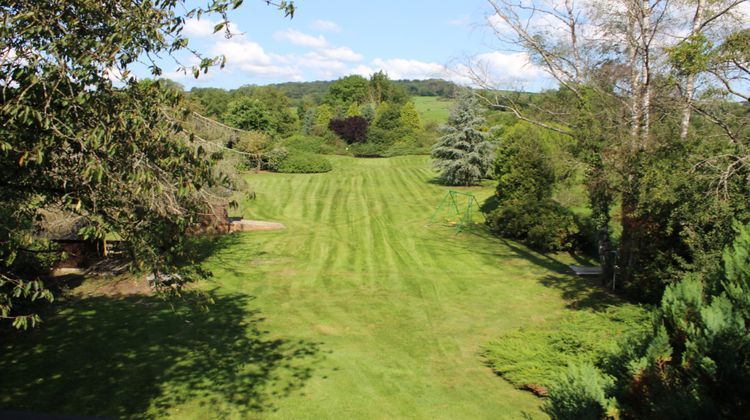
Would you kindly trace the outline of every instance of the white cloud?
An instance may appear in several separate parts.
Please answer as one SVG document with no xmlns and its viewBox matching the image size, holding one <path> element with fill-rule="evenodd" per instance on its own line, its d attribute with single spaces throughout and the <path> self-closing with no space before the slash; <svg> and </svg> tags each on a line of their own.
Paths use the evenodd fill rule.
<svg viewBox="0 0 750 420">
<path fill-rule="evenodd" d="M 284 31 L 275 32 L 275 39 L 284 40 L 296 45 L 314 48 L 322 48 L 327 46 L 328 44 L 326 40 L 322 35 L 316 36 L 311 35 L 300 32 L 293 29 L 288 29 Z"/>
<path fill-rule="evenodd" d="M 331 48 L 322 48 L 318 50 L 318 53 L 325 57 L 336 60 L 347 61 L 352 62 L 361 61 L 363 58 L 362 54 L 357 53 L 347 47 L 333 47 Z"/>
<path fill-rule="evenodd" d="M 214 29 L 218 22 L 207 19 L 201 19 L 191 18 L 186 20 L 183 29 L 183 34 L 195 37 L 208 37 L 214 35 Z M 237 35 L 241 34 L 238 26 L 234 22 L 229 22 L 228 27 L 230 31 L 233 35 Z M 224 37 L 224 28 L 215 35 L 217 35 Z"/>
<path fill-rule="evenodd" d="M 485 68 L 499 78 L 523 80 L 529 80 L 536 79 L 545 75 L 542 69 L 532 63 L 528 54 L 524 52 L 506 53 L 495 51 L 496 52 L 484 53 L 475 57 L 474 63 Z"/>
<path fill-rule="evenodd" d="M 408 59 L 385 59 L 377 58 L 370 63 L 376 68 L 381 69 L 387 73 L 391 79 L 424 79 L 442 77 L 448 72 L 444 65 L 433 62 L 426 62 Z"/>
<path fill-rule="evenodd" d="M 260 45 L 254 42 L 240 39 L 222 39 L 215 44 L 213 50 L 215 54 L 225 56 L 227 60 L 227 65 L 248 64 L 254 64 L 269 65 L 272 61 L 271 57 L 266 53 Z"/>
<path fill-rule="evenodd" d="M 325 20 L 316 20 L 309 26 L 312 28 L 321 31 L 329 32 L 333 32 L 337 33 L 341 31 L 341 27 L 334 22 Z"/>
<path fill-rule="evenodd" d="M 191 18 L 186 20 L 184 25 L 183 32 L 185 35 L 202 37 L 211 35 L 214 33 L 214 29 L 215 23 L 214 23 L 207 19 L 202 19 L 202 20 Z"/>
</svg>

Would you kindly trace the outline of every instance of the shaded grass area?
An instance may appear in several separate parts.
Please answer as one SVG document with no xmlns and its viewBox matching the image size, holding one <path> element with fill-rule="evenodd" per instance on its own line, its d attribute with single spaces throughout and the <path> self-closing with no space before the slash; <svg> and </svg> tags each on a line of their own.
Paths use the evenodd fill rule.
<svg viewBox="0 0 750 420">
<path fill-rule="evenodd" d="M 208 313 L 184 302 L 176 306 L 156 297 L 139 296 L 121 297 L 94 296 L 83 298 L 68 298 L 57 313 L 49 317 L 41 329 L 4 340 L 0 362 L 3 393 L 0 397 L 0 407 L 21 411 L 121 417 L 147 416 L 162 417 L 169 408 L 196 401 L 219 417 L 274 410 L 274 401 L 299 389 L 311 377 L 321 349 L 317 342 L 271 337 L 263 324 L 263 315 L 253 307 L 251 297 L 238 294 L 214 296 L 214 303 Z"/>
<path fill-rule="evenodd" d="M 244 218 L 284 222 L 284 231 L 245 233 L 197 243 L 196 262 L 215 275 L 199 287 L 211 291 L 216 302 L 207 313 L 193 306 L 146 296 L 70 296 L 39 330 L 17 337 L 3 336 L 0 384 L 8 391 L 0 397 L 0 409 L 121 417 L 225 418 L 542 418 L 539 399 L 496 376 L 482 357 L 485 344 L 520 329 L 554 325 L 573 311 L 606 312 L 608 307 L 626 305 L 590 283 L 568 274 L 566 265 L 576 261 L 569 255 L 543 256 L 517 244 L 495 238 L 486 231 L 477 212 L 473 228 L 459 234 L 438 215 L 439 222 L 427 226 L 432 213 L 449 188 L 429 182 L 436 176 L 424 155 L 382 159 L 360 159 L 332 156 L 333 171 L 323 174 L 251 174 L 246 177 L 258 197 L 243 204 Z M 493 194 L 493 185 L 455 189 L 473 193 L 481 203 Z"/>
</svg>

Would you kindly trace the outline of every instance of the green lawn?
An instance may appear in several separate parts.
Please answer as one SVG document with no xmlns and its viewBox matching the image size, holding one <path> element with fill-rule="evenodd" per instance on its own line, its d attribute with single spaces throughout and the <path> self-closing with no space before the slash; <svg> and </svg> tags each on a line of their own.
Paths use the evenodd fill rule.
<svg viewBox="0 0 750 420">
<path fill-rule="evenodd" d="M 412 98 L 423 124 L 430 122 L 434 122 L 440 124 L 444 124 L 447 122 L 450 110 L 453 104 L 453 101 L 438 97 L 413 96 Z"/>
<path fill-rule="evenodd" d="M 514 243 L 491 238 L 480 228 L 459 234 L 443 223 L 425 226 L 446 188 L 429 182 L 434 176 L 425 156 L 384 159 L 332 158 L 334 171 L 315 175 L 248 174 L 258 199 L 245 205 L 245 217 L 284 222 L 286 230 L 231 235 L 215 243 L 204 264 L 215 276 L 202 286 L 216 297 L 208 313 L 182 303 L 173 305 L 151 296 L 71 295 L 59 303 L 60 312 L 47 315 L 45 325 L 24 337 L 3 337 L 0 362 L 0 409 L 123 417 L 226 418 L 439 418 L 454 419 L 542 417 L 539 399 L 496 376 L 482 359 L 483 346 L 507 332 L 552 321 L 573 310 L 598 309 L 608 301 L 589 284 L 564 273 L 566 260 L 542 256 Z M 490 185 L 471 189 L 481 202 L 493 192 Z"/>
</svg>

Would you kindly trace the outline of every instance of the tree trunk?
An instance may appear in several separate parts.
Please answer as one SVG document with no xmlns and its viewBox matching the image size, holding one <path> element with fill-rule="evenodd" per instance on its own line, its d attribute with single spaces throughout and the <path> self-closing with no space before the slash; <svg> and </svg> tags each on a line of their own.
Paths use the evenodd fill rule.
<svg viewBox="0 0 750 420">
<path fill-rule="evenodd" d="M 691 73 L 687 75 L 685 83 L 684 100 L 682 115 L 680 135 L 680 140 L 685 141 L 688 135 L 691 116 L 691 108 L 695 87 L 695 74 Z M 699 33 L 704 14 L 705 4 L 705 0 L 698 0 L 698 2 L 693 20 L 690 36 L 693 36 Z"/>
</svg>

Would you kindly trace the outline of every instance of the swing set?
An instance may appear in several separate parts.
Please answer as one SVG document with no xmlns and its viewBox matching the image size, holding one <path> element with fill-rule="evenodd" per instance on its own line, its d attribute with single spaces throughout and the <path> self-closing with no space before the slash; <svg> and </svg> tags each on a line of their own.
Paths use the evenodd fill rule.
<svg viewBox="0 0 750 420">
<path fill-rule="evenodd" d="M 432 224 L 447 202 L 448 206 L 448 210 L 452 215 L 455 211 L 455 219 L 448 219 L 448 223 L 456 228 L 456 234 L 473 224 L 472 210 L 475 205 L 478 210 L 480 206 L 473 194 L 453 190 L 449 190 L 436 208 L 428 224 Z"/>
</svg>

